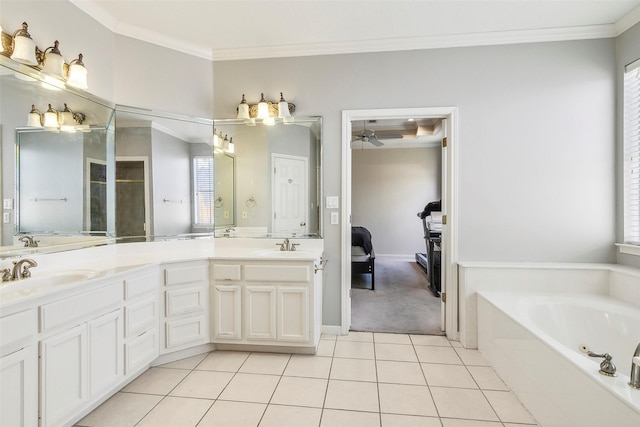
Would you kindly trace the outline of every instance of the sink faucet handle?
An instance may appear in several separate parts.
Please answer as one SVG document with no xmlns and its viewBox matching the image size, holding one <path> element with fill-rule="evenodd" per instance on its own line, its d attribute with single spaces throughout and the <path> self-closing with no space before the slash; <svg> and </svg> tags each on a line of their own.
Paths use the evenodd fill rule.
<svg viewBox="0 0 640 427">
<path fill-rule="evenodd" d="M 30 265 L 28 264 L 23 264 L 22 269 L 22 278 L 30 278 L 31 276 Z"/>
<path fill-rule="evenodd" d="M 300 245 L 300 243 L 291 243 L 290 246 L 290 251 L 296 251 L 296 247 Z"/>
<path fill-rule="evenodd" d="M 11 281 L 12 277 L 12 273 L 11 269 L 7 268 L 4 268 L 2 271 L 2 280 L 3 282 L 7 281 Z"/>
</svg>

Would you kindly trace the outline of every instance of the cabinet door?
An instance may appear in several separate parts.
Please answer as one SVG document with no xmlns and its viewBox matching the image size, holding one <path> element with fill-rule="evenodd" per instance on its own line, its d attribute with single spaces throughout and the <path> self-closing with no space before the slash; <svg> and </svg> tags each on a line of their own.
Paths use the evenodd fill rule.
<svg viewBox="0 0 640 427">
<path fill-rule="evenodd" d="M 242 338 L 241 327 L 241 309 L 242 311 L 241 288 L 241 284 L 215 284 L 213 290 L 214 293 L 213 298 L 212 323 L 213 336 L 214 340 L 220 339 L 225 340 L 230 339 L 237 340 Z"/>
<path fill-rule="evenodd" d="M 276 340 L 276 287 L 267 285 L 245 286 L 245 314 L 246 336 L 247 340 Z"/>
<path fill-rule="evenodd" d="M 277 336 L 278 340 L 285 341 L 305 342 L 309 340 L 309 288 L 306 286 L 279 286 L 277 294 L 278 298 L 277 305 L 278 320 L 277 329 L 278 333 Z"/>
<path fill-rule="evenodd" d="M 78 408 L 88 400 L 88 325 L 84 323 L 71 329 L 41 341 L 40 359 L 41 385 L 40 395 L 41 426 L 59 425 L 69 422 L 69 418 L 75 414 Z"/>
<path fill-rule="evenodd" d="M 38 423 L 38 382 L 37 351 L 35 345 L 31 345 L 0 358 L 0 426 L 36 427 Z"/>
<path fill-rule="evenodd" d="M 123 372 L 123 349 L 122 338 L 123 334 L 122 315 L 122 311 L 118 310 L 102 316 L 89 322 L 89 355 L 90 359 L 89 363 L 90 371 L 89 379 L 90 383 L 90 395 L 94 397 L 106 392 L 122 380 Z"/>
</svg>

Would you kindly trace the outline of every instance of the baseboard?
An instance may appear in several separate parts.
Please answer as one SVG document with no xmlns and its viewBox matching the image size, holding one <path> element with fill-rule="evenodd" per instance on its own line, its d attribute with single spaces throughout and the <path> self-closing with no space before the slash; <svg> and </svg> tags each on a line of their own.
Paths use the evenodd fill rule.
<svg viewBox="0 0 640 427">
<path fill-rule="evenodd" d="M 332 335 L 342 335 L 342 327 L 338 325 L 339 326 L 333 325 L 322 325 L 322 326 L 321 330 L 323 334 Z"/>
</svg>

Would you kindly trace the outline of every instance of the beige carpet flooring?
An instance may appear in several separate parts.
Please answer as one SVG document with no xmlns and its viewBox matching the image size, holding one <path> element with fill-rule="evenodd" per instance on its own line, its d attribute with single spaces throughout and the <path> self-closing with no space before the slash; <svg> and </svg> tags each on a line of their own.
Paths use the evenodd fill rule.
<svg viewBox="0 0 640 427">
<path fill-rule="evenodd" d="M 425 271 L 414 261 L 378 256 L 375 265 L 375 290 L 371 290 L 371 284 L 370 275 L 353 275 L 352 280 L 352 308 L 351 330 L 356 331 L 437 335 L 444 335 L 440 328 L 441 322 L 441 300 L 433 295 L 428 288 L 429 283 Z"/>
</svg>

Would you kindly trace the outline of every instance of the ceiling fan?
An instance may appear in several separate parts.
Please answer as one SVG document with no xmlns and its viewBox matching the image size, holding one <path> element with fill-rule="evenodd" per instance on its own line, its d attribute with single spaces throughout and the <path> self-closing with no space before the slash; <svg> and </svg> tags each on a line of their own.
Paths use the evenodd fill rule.
<svg viewBox="0 0 640 427">
<path fill-rule="evenodd" d="M 398 134 L 385 134 L 377 137 L 374 130 L 366 129 L 366 122 L 363 122 L 363 130 L 360 134 L 354 135 L 352 142 L 367 142 L 375 146 L 379 147 L 385 144 L 380 140 L 393 139 L 402 139 L 404 135 Z"/>
</svg>

